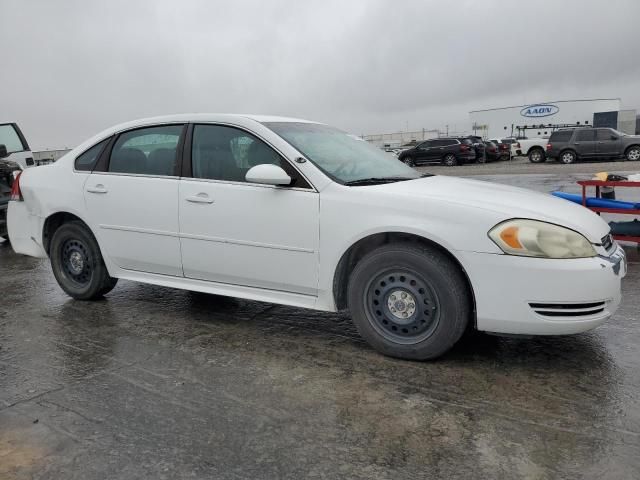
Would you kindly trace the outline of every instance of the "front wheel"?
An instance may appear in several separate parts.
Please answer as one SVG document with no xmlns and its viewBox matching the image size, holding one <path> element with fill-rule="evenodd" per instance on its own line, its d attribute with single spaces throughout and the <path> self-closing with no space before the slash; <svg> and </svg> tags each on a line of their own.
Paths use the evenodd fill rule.
<svg viewBox="0 0 640 480">
<path fill-rule="evenodd" d="M 625 155 L 627 160 L 630 161 L 636 161 L 640 160 L 640 147 L 636 146 L 635 146 L 628 149 Z"/>
<path fill-rule="evenodd" d="M 434 249 L 406 244 L 384 245 L 365 256 L 356 266 L 349 280 L 348 291 L 348 302 L 354 323 L 362 337 L 374 348 L 382 354 L 405 359 L 424 360 L 436 358 L 450 349 L 462 336 L 471 315 L 471 297 L 462 273 L 456 264 L 443 254 Z"/>
<path fill-rule="evenodd" d="M 540 163 L 545 162 L 546 158 L 544 153 L 542 149 L 538 148 L 531 150 L 528 155 L 529 161 L 533 163 Z"/>
<path fill-rule="evenodd" d="M 454 166 L 458 165 L 458 162 L 456 157 L 452 154 L 447 154 L 443 159 L 443 161 L 444 165 L 449 166 Z"/>
<path fill-rule="evenodd" d="M 576 154 L 572 151 L 565 151 L 560 154 L 560 159 L 562 163 L 566 164 L 570 164 L 575 163 L 575 162 L 577 158 Z"/>
<path fill-rule="evenodd" d="M 97 242 L 87 227 L 82 222 L 70 222 L 63 225 L 56 230 L 51 240 L 50 259 L 54 275 L 61 288 L 70 296 L 79 300 L 91 300 L 101 297 L 113 289 L 118 279 L 110 277 L 105 265 Z"/>
</svg>

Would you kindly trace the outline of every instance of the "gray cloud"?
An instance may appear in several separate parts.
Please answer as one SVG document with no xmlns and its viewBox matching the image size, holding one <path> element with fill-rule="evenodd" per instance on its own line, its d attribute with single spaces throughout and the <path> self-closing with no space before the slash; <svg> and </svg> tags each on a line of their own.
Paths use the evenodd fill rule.
<svg viewBox="0 0 640 480">
<path fill-rule="evenodd" d="M 640 109 L 640 45 L 635 32 L 640 13 L 640 1 L 568 1 L 376 1 L 372 0 L 264 1 L 44 1 L 0 0 L 1 80 L 0 95 L 1 119 L 18 120 L 35 148 L 71 146 L 114 123 L 151 115 L 181 112 L 250 112 L 279 114 L 317 119 L 357 133 L 395 131 L 405 128 L 441 128 L 446 124 L 465 129 L 471 109 L 568 98 L 621 97 L 625 107 Z"/>
</svg>

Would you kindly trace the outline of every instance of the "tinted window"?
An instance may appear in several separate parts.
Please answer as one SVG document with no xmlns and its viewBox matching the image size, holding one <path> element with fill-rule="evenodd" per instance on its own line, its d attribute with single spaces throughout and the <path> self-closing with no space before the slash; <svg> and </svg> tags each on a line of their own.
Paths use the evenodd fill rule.
<svg viewBox="0 0 640 480">
<path fill-rule="evenodd" d="M 468 145 L 473 145 L 473 141 L 470 139 L 463 139 L 462 138 L 461 143 Z"/>
<path fill-rule="evenodd" d="M 419 145 L 418 144 L 418 148 L 429 148 L 435 146 L 435 145 L 434 141 L 427 141 L 425 142 L 424 142 Z"/>
<path fill-rule="evenodd" d="M 579 130 L 576 135 L 576 140 L 574 141 L 593 141 L 595 136 L 595 131 L 591 129 L 586 129 L 584 130 Z"/>
<path fill-rule="evenodd" d="M 615 135 L 614 134 L 611 130 L 607 129 L 597 129 L 596 132 L 596 136 L 597 140 L 602 141 L 612 141 L 612 135 Z"/>
<path fill-rule="evenodd" d="M 570 140 L 573 133 L 573 131 L 569 130 L 562 130 L 564 131 L 559 131 L 553 132 L 550 138 L 550 142 L 566 142 Z"/>
<path fill-rule="evenodd" d="M 291 187 L 310 188 L 308 184 L 290 164 L 268 145 L 263 141 L 245 131 L 231 127 L 215 125 L 196 125 L 193 132 L 192 153 L 192 177 L 197 178 L 242 182 L 246 181 L 245 177 L 249 169 L 257 165 L 266 164 L 278 165 L 286 171 L 293 180 Z"/>
<path fill-rule="evenodd" d="M 176 153 L 183 125 L 170 125 L 139 129 L 126 132 L 120 135 L 116 141 L 111 153 L 108 172 L 122 173 L 172 176 L 176 174 Z"/>
<path fill-rule="evenodd" d="M 109 139 L 106 139 L 101 142 L 95 145 L 87 150 L 76 158 L 75 163 L 75 169 L 79 171 L 92 171 L 96 164 L 100 154 L 107 143 L 108 143 Z"/>
<path fill-rule="evenodd" d="M 457 140 L 449 139 L 443 139 L 439 140 L 434 140 L 434 146 L 440 147 L 452 145 L 458 143 Z"/>
<path fill-rule="evenodd" d="M 9 124 L 0 125 L 0 144 L 5 145 L 8 153 L 23 151 L 25 148 L 22 143 L 22 142 L 13 125 Z"/>
</svg>

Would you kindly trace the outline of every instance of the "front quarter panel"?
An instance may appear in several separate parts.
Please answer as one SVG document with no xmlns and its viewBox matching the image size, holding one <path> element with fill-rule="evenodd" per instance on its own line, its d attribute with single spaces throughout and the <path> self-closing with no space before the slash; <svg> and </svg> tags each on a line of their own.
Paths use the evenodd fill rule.
<svg viewBox="0 0 640 480">
<path fill-rule="evenodd" d="M 340 259 L 349 248 L 360 240 L 378 233 L 395 232 L 417 235 L 440 245 L 460 260 L 459 252 L 475 251 L 493 254 L 503 253 L 487 236 L 489 229 L 503 219 L 496 213 L 478 208 L 446 203 L 437 199 L 417 198 L 408 196 L 404 198 L 376 191 L 375 187 L 346 187 L 334 183 L 320 194 L 320 251 L 319 304 L 334 308 L 333 289 L 334 274 Z"/>
</svg>

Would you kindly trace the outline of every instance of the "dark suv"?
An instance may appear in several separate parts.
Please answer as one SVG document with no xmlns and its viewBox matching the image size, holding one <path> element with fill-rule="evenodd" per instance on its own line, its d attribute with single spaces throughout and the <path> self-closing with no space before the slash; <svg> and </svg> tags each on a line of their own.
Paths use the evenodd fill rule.
<svg viewBox="0 0 640 480">
<path fill-rule="evenodd" d="M 439 138 L 437 139 L 428 140 L 400 153 L 397 157 L 405 163 L 410 166 L 432 163 L 440 163 L 449 166 L 453 166 L 470 162 L 475 161 L 476 155 L 472 141 L 467 138 Z"/>
<path fill-rule="evenodd" d="M 564 129 L 553 132 L 546 147 L 546 158 L 557 159 L 566 164 L 570 164 L 578 160 L 601 159 L 624 159 L 635 161 L 640 160 L 640 136 L 628 135 L 611 128 L 587 128 Z"/>
</svg>

